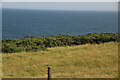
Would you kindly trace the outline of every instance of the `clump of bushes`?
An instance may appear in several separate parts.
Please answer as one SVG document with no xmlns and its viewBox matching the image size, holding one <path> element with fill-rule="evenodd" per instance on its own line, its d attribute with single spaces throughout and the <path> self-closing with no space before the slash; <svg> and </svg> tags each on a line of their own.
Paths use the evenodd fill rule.
<svg viewBox="0 0 120 80">
<path fill-rule="evenodd" d="M 82 35 L 75 36 L 67 35 L 61 35 L 55 36 L 51 35 L 53 36 L 43 37 L 29 37 L 22 39 L 6 39 L 2 40 L 2 52 L 4 53 L 8 53 L 23 52 L 36 51 L 41 50 L 45 50 L 49 47 L 64 46 L 80 45 L 89 43 L 92 44 L 98 44 L 102 43 L 109 42 L 113 41 L 116 42 L 120 41 L 120 33 L 90 33 L 92 34 Z"/>
</svg>

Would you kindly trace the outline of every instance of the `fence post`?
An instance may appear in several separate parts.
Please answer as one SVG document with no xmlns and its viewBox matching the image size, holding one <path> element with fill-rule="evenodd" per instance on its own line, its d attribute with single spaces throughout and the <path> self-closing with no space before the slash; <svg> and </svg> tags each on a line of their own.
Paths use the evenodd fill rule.
<svg viewBox="0 0 120 80">
<path fill-rule="evenodd" d="M 49 65 L 48 70 L 48 80 L 51 80 L 51 72 L 50 71 L 51 67 Z"/>
</svg>

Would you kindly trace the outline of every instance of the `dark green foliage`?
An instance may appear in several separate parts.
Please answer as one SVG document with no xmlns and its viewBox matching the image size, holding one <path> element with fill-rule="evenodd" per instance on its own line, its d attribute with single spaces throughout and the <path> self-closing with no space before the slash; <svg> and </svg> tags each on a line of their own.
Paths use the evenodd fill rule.
<svg viewBox="0 0 120 80">
<path fill-rule="evenodd" d="M 92 44 L 98 44 L 112 41 L 116 42 L 120 41 L 120 37 L 119 35 L 120 33 L 91 33 L 93 34 L 81 35 L 77 36 L 63 35 L 54 36 L 42 37 L 39 38 L 35 37 L 31 37 L 31 35 L 28 39 L 28 37 L 24 39 L 6 39 L 2 40 L 2 52 L 7 53 L 23 52 L 34 51 L 42 50 L 46 50 L 48 46 L 49 47 L 62 46 L 80 45 L 89 43 Z"/>
</svg>

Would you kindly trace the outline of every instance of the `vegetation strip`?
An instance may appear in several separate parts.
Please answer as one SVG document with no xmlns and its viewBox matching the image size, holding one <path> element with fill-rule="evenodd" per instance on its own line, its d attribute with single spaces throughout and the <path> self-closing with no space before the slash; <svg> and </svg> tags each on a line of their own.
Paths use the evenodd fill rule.
<svg viewBox="0 0 120 80">
<path fill-rule="evenodd" d="M 66 35 L 61 35 L 61 34 L 57 36 L 54 35 L 45 37 L 33 37 L 29 36 L 23 39 L 3 39 L 2 42 L 2 52 L 4 53 L 8 53 L 23 52 L 35 51 L 42 50 L 47 50 L 48 47 L 64 46 L 80 45 L 89 43 L 92 44 L 98 44 L 102 43 L 109 42 L 113 41 L 116 42 L 120 41 L 120 37 L 119 35 L 120 33 L 90 33 L 92 34 L 80 35 L 76 36 Z"/>
</svg>

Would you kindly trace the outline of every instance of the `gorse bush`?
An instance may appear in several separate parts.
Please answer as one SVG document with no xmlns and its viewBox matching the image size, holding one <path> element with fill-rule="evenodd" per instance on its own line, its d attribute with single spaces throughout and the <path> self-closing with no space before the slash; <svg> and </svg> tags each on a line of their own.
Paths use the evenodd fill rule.
<svg viewBox="0 0 120 80">
<path fill-rule="evenodd" d="M 49 47 L 64 46 L 80 45 L 89 43 L 92 44 L 98 44 L 112 41 L 116 42 L 120 41 L 120 33 L 91 33 L 93 34 L 81 35 L 77 36 L 63 35 L 54 36 L 42 37 L 28 37 L 24 39 L 6 39 L 2 40 L 2 52 L 5 53 L 10 53 L 21 52 L 36 51 L 41 50 L 45 50 Z"/>
</svg>

